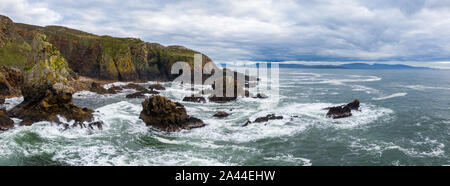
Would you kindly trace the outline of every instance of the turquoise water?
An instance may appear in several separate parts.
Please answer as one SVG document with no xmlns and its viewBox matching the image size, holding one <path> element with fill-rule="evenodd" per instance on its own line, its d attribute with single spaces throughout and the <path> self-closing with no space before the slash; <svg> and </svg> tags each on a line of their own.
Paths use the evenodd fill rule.
<svg viewBox="0 0 450 186">
<path fill-rule="evenodd" d="M 303 166 L 318 165 L 450 165 L 450 72 L 442 70 L 322 70 L 280 69 L 280 98 L 278 102 L 272 97 L 265 100 L 248 98 L 240 99 L 236 102 L 221 105 L 212 103 L 200 104 L 181 102 L 186 106 L 188 113 L 205 121 L 208 125 L 203 128 L 175 133 L 159 132 L 146 127 L 139 117 L 142 99 L 127 100 L 124 96 L 132 90 L 117 95 L 103 96 L 87 92 L 81 92 L 74 95 L 74 103 L 96 109 L 96 118 L 105 122 L 104 130 L 98 131 L 77 128 L 64 131 L 60 126 L 46 122 L 39 122 L 30 127 L 17 126 L 12 130 L 0 133 L 0 165 L 299 165 Z M 336 120 L 326 118 L 323 108 L 350 102 L 358 98 L 362 103 L 360 112 L 355 112 L 353 117 Z M 170 83 L 164 83 L 168 90 L 161 93 L 175 101 L 181 101 L 182 97 L 188 94 L 187 87 Z M 261 124 L 252 124 L 247 127 L 239 127 L 247 120 L 273 113 L 279 115 L 283 115 L 285 119 Z M 228 111 L 233 115 L 224 119 L 216 119 L 211 116 L 219 111 Z M 7 109 L 21 102 L 21 98 L 8 99 Z"/>
</svg>

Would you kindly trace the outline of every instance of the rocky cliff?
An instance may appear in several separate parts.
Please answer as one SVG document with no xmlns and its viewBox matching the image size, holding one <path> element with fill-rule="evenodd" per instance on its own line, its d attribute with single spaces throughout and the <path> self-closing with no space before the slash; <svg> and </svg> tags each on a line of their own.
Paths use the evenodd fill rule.
<svg viewBox="0 0 450 186">
<path fill-rule="evenodd" d="M 141 81 L 154 80 L 167 81 L 172 80 L 176 77 L 170 74 L 170 68 L 175 62 L 184 61 L 193 65 L 195 51 L 179 46 L 172 46 L 166 47 L 156 43 L 150 43 L 134 38 L 118 38 L 107 36 L 100 36 L 68 28 L 57 26 L 48 26 L 44 27 L 15 23 L 5 16 L 0 16 L 0 64 L 13 65 L 13 66 L 24 67 L 27 60 L 27 55 L 31 50 L 31 43 L 34 37 L 38 32 L 46 35 L 48 40 L 63 56 L 67 61 L 71 69 L 80 75 L 105 80 L 130 81 Z M 204 63 L 211 62 L 210 58 L 204 55 L 203 60 Z"/>
</svg>

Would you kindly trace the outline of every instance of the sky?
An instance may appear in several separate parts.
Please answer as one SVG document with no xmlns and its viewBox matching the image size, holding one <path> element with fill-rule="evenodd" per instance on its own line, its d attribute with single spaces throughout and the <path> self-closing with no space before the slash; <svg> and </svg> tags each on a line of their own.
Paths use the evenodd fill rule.
<svg viewBox="0 0 450 186">
<path fill-rule="evenodd" d="M 134 0 L 127 1 L 119 0 L 0 0 L 0 13 L 18 22 L 39 25 L 61 25 L 100 35 L 108 35 L 120 37 L 135 37 L 150 42 L 156 42 L 166 45 L 182 45 L 208 55 L 215 61 L 305 61 L 309 62 L 320 61 L 376 61 L 383 62 L 390 61 L 418 63 L 450 64 L 450 5 L 450 1 L 440 0 L 274 0 Z"/>
</svg>

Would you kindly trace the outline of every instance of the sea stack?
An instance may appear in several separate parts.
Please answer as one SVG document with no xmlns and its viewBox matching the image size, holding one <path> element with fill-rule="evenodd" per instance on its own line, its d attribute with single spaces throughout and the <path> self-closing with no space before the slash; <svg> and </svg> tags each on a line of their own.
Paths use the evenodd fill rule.
<svg viewBox="0 0 450 186">
<path fill-rule="evenodd" d="M 66 61 L 57 49 L 51 44 L 47 40 L 46 36 L 42 34 L 36 34 L 32 43 L 32 49 L 28 57 L 28 63 L 23 73 L 24 77 L 23 85 L 21 91 L 24 98 L 23 102 L 10 110 L 8 114 L 12 117 L 16 117 L 23 120 L 21 125 L 30 125 L 35 122 L 42 121 L 49 121 L 60 122 L 58 116 L 62 116 L 70 120 L 74 120 L 78 122 L 91 121 L 93 111 L 89 109 L 75 106 L 72 101 L 72 95 L 75 91 L 68 83 L 72 78 L 70 69 Z"/>
<path fill-rule="evenodd" d="M 147 126 L 151 126 L 156 129 L 163 131 L 172 132 L 179 131 L 183 129 L 190 129 L 197 128 L 205 126 L 202 120 L 192 117 L 188 115 L 184 106 L 177 102 L 173 102 L 165 97 L 157 95 L 146 99 L 142 104 L 143 110 L 140 115 L 140 119 L 141 119 L 145 122 Z"/>
</svg>

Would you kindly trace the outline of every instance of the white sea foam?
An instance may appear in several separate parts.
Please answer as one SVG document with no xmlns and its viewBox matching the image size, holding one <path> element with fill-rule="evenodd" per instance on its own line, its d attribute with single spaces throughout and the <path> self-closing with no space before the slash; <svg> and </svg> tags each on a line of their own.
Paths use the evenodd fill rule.
<svg viewBox="0 0 450 186">
<path fill-rule="evenodd" d="M 377 101 L 389 99 L 397 97 L 402 97 L 407 95 L 407 93 L 396 93 L 388 96 L 377 98 L 373 98 L 373 100 L 377 100 Z"/>
<path fill-rule="evenodd" d="M 304 158 L 294 157 L 293 155 L 289 154 L 286 155 L 284 154 L 273 157 L 265 157 L 262 159 L 266 160 L 279 162 L 280 161 L 285 162 L 292 163 L 296 165 L 307 166 L 312 166 L 311 160 Z"/>
<path fill-rule="evenodd" d="M 450 90 L 450 88 L 446 87 L 435 87 L 431 86 L 419 85 L 407 85 L 409 86 L 404 86 L 404 87 L 412 89 L 421 91 L 428 90 Z"/>
</svg>

